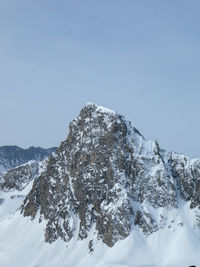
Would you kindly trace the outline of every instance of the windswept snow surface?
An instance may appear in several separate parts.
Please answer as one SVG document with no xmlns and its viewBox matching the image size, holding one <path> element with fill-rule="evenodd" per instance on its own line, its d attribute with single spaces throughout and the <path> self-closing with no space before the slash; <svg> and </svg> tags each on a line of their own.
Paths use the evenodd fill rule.
<svg viewBox="0 0 200 267">
<path fill-rule="evenodd" d="M 9 198 L 15 195 L 17 196 L 19 192 L 14 192 L 6 195 L 4 202 L 0 207 L 0 266 L 5 267 L 53 267 L 57 266 L 62 267 L 137 267 L 141 266 L 148 267 L 165 266 L 177 267 L 188 266 L 192 264 L 199 265 L 200 261 L 199 253 L 200 251 L 200 233 L 198 229 L 193 227 L 193 221 L 194 213 L 189 207 L 189 203 L 182 203 L 179 210 L 176 209 L 169 211 L 167 224 L 171 225 L 154 233 L 148 237 L 144 237 L 140 230 L 135 229 L 125 240 L 118 241 L 112 249 L 96 239 L 94 246 L 94 252 L 89 253 L 88 244 L 91 238 L 95 236 L 93 231 L 85 241 L 77 241 L 77 234 L 68 245 L 59 239 L 51 244 L 45 243 L 44 236 L 45 221 L 39 222 L 39 216 L 34 220 L 30 220 L 30 218 L 21 216 L 20 212 L 14 210 L 23 202 L 23 197 L 31 187 L 31 183 L 27 188 L 20 192 L 20 193 L 21 197 Z M 156 216 L 162 210 L 158 209 L 151 212 Z M 149 209 L 147 204 L 146 209 Z"/>
</svg>

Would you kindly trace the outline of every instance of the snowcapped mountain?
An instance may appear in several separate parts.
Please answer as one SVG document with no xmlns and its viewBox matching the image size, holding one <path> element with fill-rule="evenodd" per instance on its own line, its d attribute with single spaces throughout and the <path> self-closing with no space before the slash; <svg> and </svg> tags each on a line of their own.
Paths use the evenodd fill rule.
<svg viewBox="0 0 200 267">
<path fill-rule="evenodd" d="M 103 107 L 88 103 L 81 111 L 78 117 L 70 123 L 68 137 L 50 158 L 39 164 L 34 163 L 22 166 L 7 173 L 1 182 L 0 227 L 0 245 L 1 249 L 0 262 L 5 266 L 49 266 L 71 266 L 122 267 L 168 265 L 176 266 L 198 264 L 200 247 L 200 160 L 191 160 L 182 154 L 162 150 L 156 141 L 147 141 L 123 116 Z"/>
<path fill-rule="evenodd" d="M 50 156 L 52 152 L 55 152 L 57 148 L 55 147 L 50 148 L 46 149 L 38 147 L 34 147 L 32 146 L 27 149 L 23 149 L 17 146 L 1 146 L 0 149 L 0 172 L 3 173 L 9 170 L 25 163 L 31 160 L 40 161 Z"/>
</svg>

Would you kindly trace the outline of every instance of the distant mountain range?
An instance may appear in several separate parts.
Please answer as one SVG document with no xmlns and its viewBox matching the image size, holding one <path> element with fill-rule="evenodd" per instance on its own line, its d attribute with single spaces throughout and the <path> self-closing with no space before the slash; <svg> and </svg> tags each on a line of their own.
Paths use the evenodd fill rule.
<svg viewBox="0 0 200 267">
<path fill-rule="evenodd" d="M 2 173 L 7 171 L 31 160 L 37 161 L 41 161 L 52 154 L 52 152 L 55 152 L 57 148 L 53 147 L 45 149 L 40 147 L 36 147 L 32 146 L 27 149 L 24 149 L 17 146 L 0 146 L 0 172 Z"/>
</svg>

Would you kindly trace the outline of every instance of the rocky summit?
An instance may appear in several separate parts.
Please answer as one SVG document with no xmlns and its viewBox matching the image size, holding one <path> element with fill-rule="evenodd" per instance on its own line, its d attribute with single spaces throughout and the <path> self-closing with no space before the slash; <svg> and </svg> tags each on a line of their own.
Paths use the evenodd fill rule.
<svg viewBox="0 0 200 267">
<path fill-rule="evenodd" d="M 184 219 L 176 216 L 174 212 L 174 219 L 169 221 L 168 215 L 171 210 L 177 211 L 186 201 L 194 215 L 193 227 L 199 228 L 200 222 L 200 160 L 191 160 L 185 155 L 160 149 L 157 141 L 146 141 L 140 132 L 135 128 L 121 115 L 95 104 L 88 103 L 81 111 L 78 117 L 70 123 L 68 137 L 48 160 L 43 171 L 36 175 L 31 189 L 21 207 L 21 214 L 34 220 L 39 217 L 39 221 L 45 221 L 45 241 L 51 243 L 60 238 L 67 243 L 73 238 L 84 240 L 89 237 L 88 247 L 92 252 L 95 240 L 102 240 L 107 246 L 112 247 L 116 242 L 129 236 L 132 231 L 139 231 L 145 236 L 149 236 L 160 229 L 173 227 L 175 222 L 181 228 L 184 224 Z"/>
</svg>

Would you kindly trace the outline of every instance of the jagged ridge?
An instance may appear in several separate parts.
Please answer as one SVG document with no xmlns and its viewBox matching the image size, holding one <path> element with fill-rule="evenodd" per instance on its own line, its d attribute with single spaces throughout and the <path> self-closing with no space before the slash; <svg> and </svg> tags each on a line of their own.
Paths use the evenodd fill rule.
<svg viewBox="0 0 200 267">
<path fill-rule="evenodd" d="M 79 116 L 70 123 L 68 138 L 60 146 L 54 155 L 50 157 L 46 168 L 39 177 L 35 180 L 32 188 L 25 200 L 21 210 L 24 216 L 31 216 L 32 220 L 40 212 L 40 220 L 46 219 L 47 223 L 45 235 L 46 241 L 51 243 L 60 237 L 65 241 L 69 241 L 77 230 L 79 239 L 85 239 L 91 231 L 94 231 L 94 238 L 100 239 L 109 246 L 113 246 L 118 239 L 124 239 L 130 234 L 131 230 L 140 229 L 146 236 L 166 225 L 167 215 L 162 210 L 176 209 L 179 204 L 179 198 L 191 202 L 191 208 L 199 207 L 200 201 L 199 185 L 200 171 L 200 160 L 194 160 L 190 161 L 188 157 L 177 153 L 168 153 L 160 149 L 157 141 L 146 141 L 136 128 L 132 127 L 130 123 L 122 116 L 102 107 L 89 103 L 81 111 Z M 156 217 L 146 209 L 147 205 L 155 210 L 160 210 Z M 91 251 L 93 240 L 90 240 L 89 245 Z M 197 225 L 199 214 L 197 214 Z"/>
<path fill-rule="evenodd" d="M 1 146 L 0 149 L 0 172 L 5 172 L 20 165 L 24 164 L 30 160 L 41 161 L 48 157 L 53 153 L 51 152 L 55 152 L 57 148 L 55 147 L 45 149 L 40 147 L 34 147 L 32 146 L 27 149 L 24 149 L 17 146 Z"/>
</svg>

